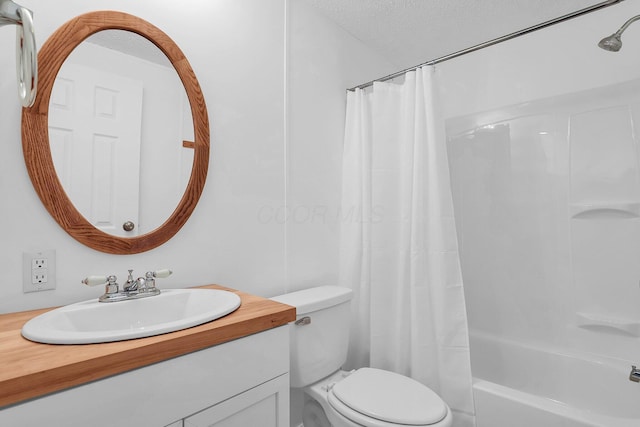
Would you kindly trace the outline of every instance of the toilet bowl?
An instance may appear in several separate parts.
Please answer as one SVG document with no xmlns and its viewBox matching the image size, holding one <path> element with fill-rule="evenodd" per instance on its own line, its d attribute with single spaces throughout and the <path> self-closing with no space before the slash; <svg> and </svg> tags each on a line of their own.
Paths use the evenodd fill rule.
<svg viewBox="0 0 640 427">
<path fill-rule="evenodd" d="M 350 312 L 349 305 L 352 293 L 351 289 L 335 286 L 322 286 L 282 295 L 271 299 L 296 307 L 296 321 L 290 325 L 291 361 L 290 371 L 291 387 L 303 389 L 306 398 L 303 413 L 303 427 L 451 427 L 452 415 L 449 407 L 438 395 L 426 386 L 408 377 L 382 369 L 362 368 L 349 372 L 340 369 L 345 361 L 348 345 Z"/>
<path fill-rule="evenodd" d="M 339 371 L 305 388 L 305 405 L 303 411 L 303 427 L 404 427 L 408 426 L 423 427 L 451 427 L 452 417 L 450 409 L 438 395 L 422 384 L 407 377 L 387 371 L 370 368 L 362 368 L 352 372 Z"/>
</svg>

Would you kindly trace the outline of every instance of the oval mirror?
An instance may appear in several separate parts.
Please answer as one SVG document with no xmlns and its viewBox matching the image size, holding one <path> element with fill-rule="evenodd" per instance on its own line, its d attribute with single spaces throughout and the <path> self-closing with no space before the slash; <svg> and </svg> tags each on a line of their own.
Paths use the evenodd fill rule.
<svg viewBox="0 0 640 427">
<path fill-rule="evenodd" d="M 120 12 L 105 11 L 85 14 L 71 20 L 56 31 L 43 46 L 38 55 L 40 80 L 38 97 L 33 107 L 23 109 L 22 137 L 26 165 L 35 189 L 48 211 L 71 236 L 88 246 L 107 253 L 128 254 L 146 251 L 166 242 L 183 226 L 191 214 L 202 192 L 207 174 L 209 154 L 209 131 L 207 110 L 198 82 L 185 56 L 174 42 L 160 30 L 142 19 Z"/>
<path fill-rule="evenodd" d="M 94 226 L 108 234 L 125 237 L 135 237 L 158 228 L 177 206 L 190 176 L 194 150 L 183 142 L 193 140 L 193 125 L 185 90 L 174 68 L 165 55 L 151 42 L 135 33 L 119 30 L 103 30 L 92 35 L 76 47 L 66 59 L 57 74 L 50 98 L 48 125 L 50 147 L 57 175 L 68 197 L 79 212 Z"/>
</svg>

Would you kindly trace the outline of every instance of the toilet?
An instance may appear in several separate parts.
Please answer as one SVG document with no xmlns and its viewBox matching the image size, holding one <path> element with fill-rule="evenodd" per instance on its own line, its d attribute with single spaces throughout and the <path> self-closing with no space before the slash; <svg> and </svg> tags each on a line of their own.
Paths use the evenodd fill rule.
<svg viewBox="0 0 640 427">
<path fill-rule="evenodd" d="M 321 286 L 274 297 L 273 300 L 296 307 L 296 321 L 290 325 L 291 361 L 290 373 L 291 387 L 304 389 L 303 425 L 307 427 L 451 427 L 452 415 L 449 407 L 437 394 L 424 385 L 408 377 L 388 371 L 372 368 L 362 368 L 348 372 L 341 369 L 346 360 L 349 336 L 350 304 L 352 293 L 351 289 L 335 286 Z"/>
</svg>

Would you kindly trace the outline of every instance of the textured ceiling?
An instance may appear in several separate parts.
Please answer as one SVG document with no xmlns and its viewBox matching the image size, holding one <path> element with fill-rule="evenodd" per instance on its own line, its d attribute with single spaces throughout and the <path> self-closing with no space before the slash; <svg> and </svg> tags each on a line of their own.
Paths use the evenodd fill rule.
<svg viewBox="0 0 640 427">
<path fill-rule="evenodd" d="M 305 1 L 321 11 L 354 36 L 382 54 L 401 69 L 406 68 L 473 46 L 599 3 L 602 0 L 294 0 Z"/>
</svg>

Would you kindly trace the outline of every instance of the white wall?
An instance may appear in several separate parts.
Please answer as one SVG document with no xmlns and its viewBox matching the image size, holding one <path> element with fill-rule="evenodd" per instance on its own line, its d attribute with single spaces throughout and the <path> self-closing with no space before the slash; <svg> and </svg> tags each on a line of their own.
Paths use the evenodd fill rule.
<svg viewBox="0 0 640 427">
<path fill-rule="evenodd" d="M 182 1 L 70 0 L 62 3 L 43 0 L 25 0 L 20 3 L 34 11 L 37 40 L 39 47 L 57 27 L 76 15 L 93 10 L 121 10 L 144 18 L 169 34 L 187 55 L 203 89 L 210 117 L 212 152 L 208 179 L 201 200 L 192 217 L 177 235 L 161 247 L 143 254 L 127 256 L 110 255 L 97 252 L 78 243 L 65 233 L 47 213 L 33 189 L 24 165 L 20 135 L 20 109 L 15 86 L 15 28 L 0 27 L 0 99 L 0 128 L 4 132 L 0 144 L 0 217 L 4 225 L 0 240 L 0 268 L 3 278 L 0 287 L 0 313 L 62 304 L 98 296 L 100 289 L 88 289 L 79 280 L 90 274 L 115 274 L 123 279 L 128 267 L 140 272 L 165 266 L 174 270 L 174 275 L 158 286 L 181 287 L 217 283 L 262 295 L 272 295 L 286 291 L 285 274 L 284 225 L 276 222 L 264 223 L 257 218 L 263 205 L 280 206 L 285 201 L 284 132 L 284 44 L 285 0 L 248 0 Z M 22 294 L 22 252 L 54 248 L 57 253 L 57 290 Z"/>
<path fill-rule="evenodd" d="M 287 196 L 287 204 L 265 212 L 264 219 L 272 217 L 275 222 L 288 218 L 287 231 L 287 265 L 289 282 L 292 290 L 322 285 L 333 285 L 337 284 L 339 235 L 338 219 L 340 214 L 342 153 L 346 99 L 346 89 L 394 71 L 397 67 L 355 38 L 303 1 L 289 1 L 288 89 L 288 103 Z"/>
<path fill-rule="evenodd" d="M 438 65 L 449 137 L 450 161 L 470 329 L 506 337 L 635 361 L 640 338 L 607 327 L 581 327 L 577 313 L 584 312 L 640 324 L 640 312 L 629 303 L 639 299 L 638 274 L 640 219 L 634 218 L 571 219 L 574 203 L 640 199 L 640 194 L 629 196 L 637 186 L 639 138 L 633 128 L 637 124 L 638 82 L 640 75 L 640 27 L 630 27 L 624 37 L 625 47 L 617 54 L 602 51 L 595 44 L 640 11 L 634 1 L 625 3 L 467 55 Z"/>
</svg>

